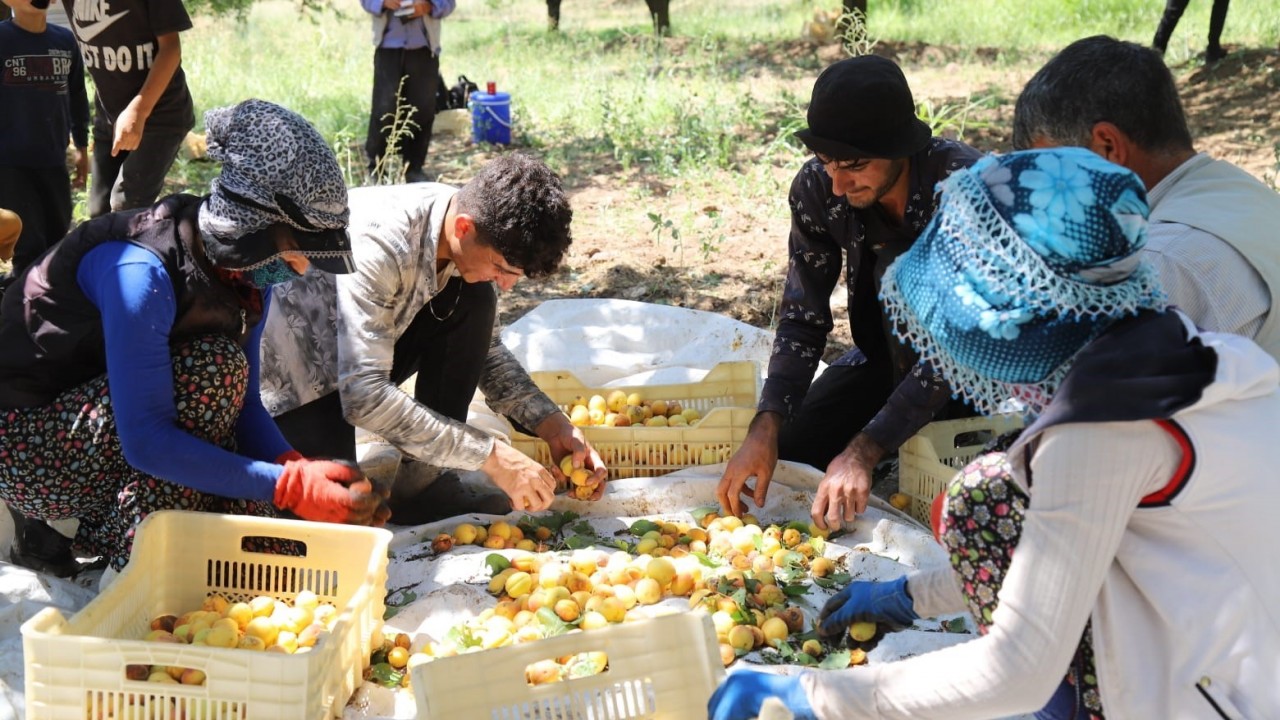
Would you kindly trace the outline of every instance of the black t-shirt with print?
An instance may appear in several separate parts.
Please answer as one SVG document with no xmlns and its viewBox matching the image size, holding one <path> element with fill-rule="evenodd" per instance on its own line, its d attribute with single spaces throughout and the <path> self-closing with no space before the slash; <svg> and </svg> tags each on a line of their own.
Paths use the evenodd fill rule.
<svg viewBox="0 0 1280 720">
<path fill-rule="evenodd" d="M 85 67 L 92 77 L 96 88 L 96 112 L 105 113 L 112 123 L 141 89 L 158 53 L 157 36 L 191 29 L 192 22 L 181 0 L 67 0 L 69 16 L 83 56 Z M 147 120 L 147 126 L 190 128 L 194 123 L 194 110 L 183 70 L 179 67 Z"/>
</svg>

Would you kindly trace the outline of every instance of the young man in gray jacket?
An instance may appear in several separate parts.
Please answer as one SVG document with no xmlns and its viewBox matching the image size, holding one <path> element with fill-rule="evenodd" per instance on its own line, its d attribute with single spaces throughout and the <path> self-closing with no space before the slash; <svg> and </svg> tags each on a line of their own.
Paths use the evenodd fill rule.
<svg viewBox="0 0 1280 720">
<path fill-rule="evenodd" d="M 507 496 L 516 510 L 538 511 L 550 505 L 560 470 L 548 470 L 505 443 L 465 424 L 468 406 L 478 386 L 490 407 L 549 443 L 555 464 L 571 453 L 575 467 L 588 467 L 602 482 L 606 471 L 600 458 L 554 402 L 539 390 L 500 339 L 496 323 L 497 290 L 510 290 L 521 278 L 546 276 L 557 268 L 570 244 L 571 210 L 558 176 L 541 161 L 515 153 L 490 161 L 462 189 L 435 183 L 352 189 L 350 230 L 357 271 L 339 280 L 316 273 L 275 289 L 265 335 L 261 391 L 264 404 L 288 439 L 305 452 L 355 459 L 355 426 L 378 434 L 410 458 L 438 468 L 484 471 Z M 392 522 L 410 523 L 423 520 L 431 511 L 393 487 Z M 417 373 L 412 397 L 398 386 Z"/>
</svg>

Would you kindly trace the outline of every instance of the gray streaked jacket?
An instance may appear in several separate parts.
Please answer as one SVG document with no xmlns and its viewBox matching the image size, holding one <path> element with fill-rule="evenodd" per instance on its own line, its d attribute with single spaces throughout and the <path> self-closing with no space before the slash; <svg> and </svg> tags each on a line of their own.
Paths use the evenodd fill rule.
<svg viewBox="0 0 1280 720">
<path fill-rule="evenodd" d="M 436 253 L 448 202 L 458 190 L 448 185 L 417 182 L 411 185 L 357 188 L 350 191 L 352 248 L 357 272 L 339 276 L 310 272 L 303 277 L 274 288 L 262 343 L 261 393 L 264 406 L 275 416 L 339 390 L 346 420 L 381 436 L 405 453 L 434 466 L 477 470 L 492 451 L 494 439 L 481 431 L 436 413 L 399 389 L 390 379 L 394 345 L 420 310 L 439 290 L 436 283 Z M 522 366 L 502 344 L 496 325 L 479 384 L 489 407 L 531 429 L 560 409 L 536 386 Z"/>
</svg>

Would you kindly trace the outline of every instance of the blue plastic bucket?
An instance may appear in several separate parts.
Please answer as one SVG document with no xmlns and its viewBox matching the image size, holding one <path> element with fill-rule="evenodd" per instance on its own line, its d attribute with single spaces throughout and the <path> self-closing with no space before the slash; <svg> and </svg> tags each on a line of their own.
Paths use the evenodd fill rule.
<svg viewBox="0 0 1280 720">
<path fill-rule="evenodd" d="M 477 143 L 483 142 L 506 145 L 511 143 L 510 94 L 506 92 L 491 93 L 475 91 L 470 94 L 470 106 L 472 118 L 472 140 Z"/>
</svg>

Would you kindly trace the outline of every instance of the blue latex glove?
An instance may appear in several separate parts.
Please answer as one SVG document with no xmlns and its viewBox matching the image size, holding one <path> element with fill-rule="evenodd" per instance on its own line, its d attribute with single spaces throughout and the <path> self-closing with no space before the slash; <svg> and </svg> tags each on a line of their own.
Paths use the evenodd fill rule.
<svg viewBox="0 0 1280 720">
<path fill-rule="evenodd" d="M 913 609 L 913 602 L 906 589 L 907 578 L 904 576 L 889 582 L 863 581 L 852 582 L 827 601 L 819 615 L 819 634 L 825 638 L 841 635 L 854 622 L 869 622 L 886 623 L 898 626 L 907 626 L 919 618 Z"/>
<path fill-rule="evenodd" d="M 708 703 L 708 717 L 712 720 L 749 720 L 758 716 L 762 704 L 767 698 L 776 696 L 783 701 L 796 720 L 818 720 L 800 683 L 800 676 L 788 676 L 749 670 L 741 670 L 730 674 L 714 693 Z"/>
</svg>

